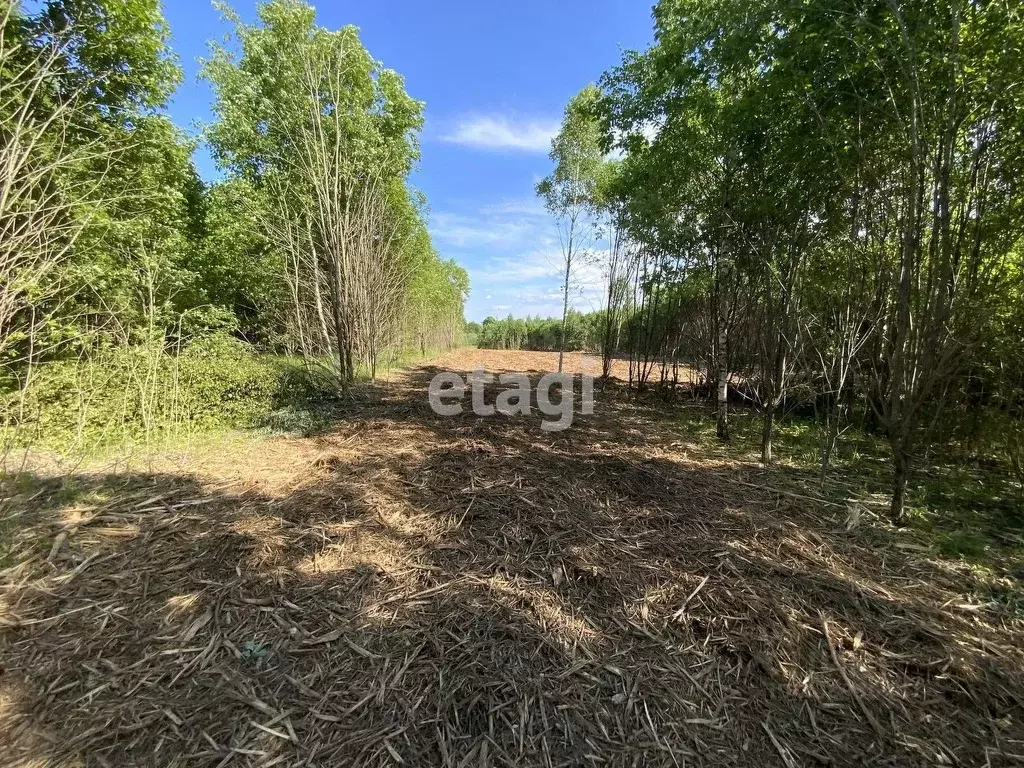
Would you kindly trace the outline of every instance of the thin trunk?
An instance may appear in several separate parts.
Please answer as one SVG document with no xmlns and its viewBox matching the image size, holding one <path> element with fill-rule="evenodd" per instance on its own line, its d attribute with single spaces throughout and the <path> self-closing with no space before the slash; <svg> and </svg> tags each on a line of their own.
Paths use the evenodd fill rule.
<svg viewBox="0 0 1024 768">
<path fill-rule="evenodd" d="M 910 474 L 910 463 L 908 454 L 901 446 L 893 444 L 894 467 L 893 490 L 890 511 L 890 518 L 894 525 L 901 525 L 905 519 L 905 505 L 906 495 Z"/>
<path fill-rule="evenodd" d="M 348 347 L 342 310 L 342 285 L 341 262 L 336 256 L 333 260 L 334 270 L 332 276 L 332 290 L 334 294 L 332 305 L 334 318 L 339 369 L 339 381 L 342 391 L 347 391 L 352 361 L 348 352 Z"/>
<path fill-rule="evenodd" d="M 729 375 L 727 361 L 727 350 L 728 338 L 727 327 L 724 313 L 720 313 L 719 318 L 717 360 L 718 364 L 717 381 L 717 437 L 726 443 L 730 440 L 728 420 L 728 381 Z"/>
<path fill-rule="evenodd" d="M 717 435 L 720 440 L 727 443 L 730 439 L 728 417 L 728 381 L 729 377 L 728 356 L 728 322 L 725 298 L 724 275 L 725 270 L 720 258 L 718 264 L 717 295 L 717 342 L 716 347 L 717 379 Z"/>
<path fill-rule="evenodd" d="M 770 403 L 764 412 L 761 452 L 762 465 L 766 467 L 770 466 L 772 462 L 773 436 L 774 423 L 776 407 L 774 403 Z"/>
<path fill-rule="evenodd" d="M 563 288 L 563 308 L 558 368 L 560 374 L 563 370 L 563 361 L 566 342 L 567 317 L 568 309 L 568 296 L 571 272 L 573 238 L 574 230 L 574 222 L 569 225 L 568 241 L 565 264 L 565 272 Z"/>
<path fill-rule="evenodd" d="M 311 282 L 313 286 L 315 307 L 321 331 L 326 345 L 330 350 L 330 335 L 328 323 L 324 308 L 320 280 L 319 270 L 314 267 L 314 273 Z M 301 313 L 301 306 L 297 309 Z"/>
<path fill-rule="evenodd" d="M 822 443 L 820 455 L 820 481 L 824 485 L 831 463 L 831 459 L 838 441 L 842 408 L 839 402 L 839 395 L 834 395 L 834 401 L 829 403 L 825 417 L 825 429 L 822 436 Z"/>
</svg>

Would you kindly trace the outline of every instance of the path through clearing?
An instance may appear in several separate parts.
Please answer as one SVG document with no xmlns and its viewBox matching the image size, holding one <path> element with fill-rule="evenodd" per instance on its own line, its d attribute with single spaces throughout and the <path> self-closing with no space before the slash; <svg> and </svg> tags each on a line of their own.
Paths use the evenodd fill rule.
<svg viewBox="0 0 1024 768">
<path fill-rule="evenodd" d="M 149 472 L 78 471 L 72 478 L 24 477 L 0 496 L 13 545 L 0 576 L 0 765 L 612 766 L 1007 765 L 1024 752 L 1024 661 L 1020 619 L 972 601 L 970 575 L 932 560 L 880 525 L 846 529 L 847 510 L 765 490 L 756 467 L 712 458 L 656 406 L 629 402 L 619 387 L 600 393 L 596 412 L 562 433 L 542 433 L 538 418 L 439 418 L 427 407 L 426 380 L 440 368 L 539 371 L 554 365 L 557 355 L 467 350 L 404 374 L 333 429 L 317 436 L 240 440 L 197 458 L 166 457 Z"/>
</svg>

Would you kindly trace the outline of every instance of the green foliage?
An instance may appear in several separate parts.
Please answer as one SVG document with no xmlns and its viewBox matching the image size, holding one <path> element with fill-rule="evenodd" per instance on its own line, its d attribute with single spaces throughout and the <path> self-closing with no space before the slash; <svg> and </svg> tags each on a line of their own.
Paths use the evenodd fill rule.
<svg viewBox="0 0 1024 768">
<path fill-rule="evenodd" d="M 252 347 L 225 335 L 215 334 L 197 340 L 176 354 L 160 345 L 111 346 L 79 360 L 56 361 L 39 367 L 25 389 L 6 393 L 0 410 L 7 418 L 7 437 L 19 444 L 37 445 L 63 450 L 84 450 L 124 442 L 149 442 L 176 435 L 218 428 L 255 426 L 292 398 L 312 395 L 301 365 L 285 358 L 257 354 Z"/>
<path fill-rule="evenodd" d="M 246 291 L 262 297 L 262 326 L 272 316 L 288 347 L 308 356 L 336 358 L 339 380 L 343 387 L 361 363 L 375 373 L 378 364 L 404 347 L 450 346 L 456 342 L 469 283 L 465 272 L 452 262 L 445 262 L 432 247 L 424 216 L 425 200 L 409 186 L 407 177 L 419 155 L 417 134 L 423 123 L 423 104 L 406 94 L 402 77 L 372 58 L 352 26 L 330 31 L 317 25 L 314 9 L 299 0 L 272 0 L 258 6 L 258 24 L 248 25 L 227 9 L 224 14 L 236 25 L 232 41 L 216 45 L 202 72 L 214 87 L 216 121 L 207 132 L 219 164 L 231 174 L 227 184 L 245 188 L 246 215 L 268 239 L 260 243 L 250 235 L 236 242 L 256 259 L 258 275 L 264 265 L 273 265 L 282 290 Z M 230 237 L 231 226 L 219 228 Z"/>
<path fill-rule="evenodd" d="M 600 94 L 596 86 L 589 85 L 572 98 L 566 108 L 561 129 L 553 140 L 549 156 L 555 166 L 552 174 L 541 181 L 537 186 L 537 194 L 543 198 L 550 212 L 559 217 L 575 216 L 577 211 L 583 208 L 596 209 L 599 198 L 599 182 L 607 173 L 604 169 L 605 160 L 601 147 L 601 134 L 596 115 L 596 110 Z"/>
<path fill-rule="evenodd" d="M 88 314 L 93 325 L 103 327 L 119 341 L 136 341 L 149 333 L 149 328 L 174 329 L 206 302 L 199 283 L 202 266 L 196 263 L 202 212 L 196 209 L 202 186 L 191 161 L 192 146 L 166 116 L 141 116 L 128 132 L 116 129 L 124 148 L 112 160 L 114 167 L 110 180 L 111 196 L 84 232 L 63 276 L 71 291 L 69 308 Z"/>
<path fill-rule="evenodd" d="M 533 317 L 518 319 L 511 316 L 502 321 L 491 317 L 486 318 L 475 332 L 476 347 L 484 348 L 518 350 L 555 351 L 560 350 L 562 319 Z M 600 347 L 601 313 L 584 314 L 570 309 L 566 316 L 566 328 L 565 351 L 595 351 Z"/>
<path fill-rule="evenodd" d="M 999 403 L 1011 419 L 1019 415 L 1020 367 L 1018 324 L 1020 244 L 1024 238 L 1024 196 L 1017 181 L 1024 172 L 1024 109 L 1018 75 L 1024 62 L 1024 14 L 1018 4 L 847 0 L 827 4 L 772 0 L 661 0 L 654 8 L 655 42 L 647 52 L 626 52 L 621 64 L 603 77 L 596 109 L 603 131 L 603 146 L 625 154 L 619 169 L 604 186 L 637 252 L 639 311 L 630 318 L 630 350 L 641 359 L 693 358 L 720 386 L 720 436 L 727 439 L 729 377 L 740 378 L 742 395 L 764 414 L 762 462 L 770 464 L 776 412 L 800 389 L 823 405 L 824 465 L 844 422 L 857 408 L 889 441 L 893 465 L 892 516 L 900 519 L 914 459 L 952 435 L 951 422 L 969 426 L 971 409 Z M 956 420 L 940 419 L 943 407 L 960 406 Z M 696 293 L 683 287 L 697 279 L 702 285 Z"/>
<path fill-rule="evenodd" d="M 320 370 L 333 352 L 328 338 L 311 341 L 307 331 L 332 326 L 326 254 L 339 252 L 334 221 L 314 221 L 320 204 L 302 162 L 302 137 L 329 135 L 323 170 L 345 179 L 344 211 L 372 176 L 374 198 L 387 213 L 349 236 L 348 247 L 387 244 L 364 261 L 372 274 L 338 299 L 343 311 L 382 282 L 392 294 L 388 313 L 365 307 L 369 328 L 354 328 L 352 376 L 402 358 L 458 343 L 468 283 L 466 271 L 434 250 L 425 224 L 426 201 L 406 183 L 417 157 L 423 105 L 406 94 L 403 79 L 372 58 L 352 26 L 332 31 L 316 26 L 314 8 L 297 0 L 274 0 L 259 5 L 259 24 L 244 25 L 230 9 L 221 9 L 237 25 L 234 41 L 214 47 L 203 73 L 214 84 L 216 121 L 207 134 L 226 177 L 206 187 L 191 161 L 195 144 L 163 112 L 181 76 L 159 0 L 47 0 L 41 3 L 17 3 L 0 18 L 0 119 L 6 127 L 30 116 L 32 155 L 15 163 L 7 157 L 21 144 L 12 140 L 0 146 L 4 166 L 22 175 L 0 193 L 0 380 L 6 436 L 27 443 L 64 447 L 151 439 L 176 432 L 311 418 L 305 408 L 319 408 L 331 386 Z M 9 202 L 8 187 L 60 216 L 35 216 L 60 230 L 29 249 L 16 238 L 27 217 Z M 271 222 L 298 233 L 303 249 L 295 251 Z M 297 323 L 293 308 L 302 301 L 317 312 Z M 296 260 L 313 271 L 290 273 Z M 285 355 L 305 353 L 305 364 Z M 385 260 L 391 269 L 373 272 Z"/>
<path fill-rule="evenodd" d="M 265 230 L 260 224 L 258 210 L 263 203 L 259 191 L 241 177 L 233 177 L 218 182 L 206 189 L 203 198 L 202 238 L 188 265 L 190 270 L 197 275 L 195 303 L 224 309 L 229 312 L 240 335 L 251 342 L 278 347 L 283 331 L 280 322 L 281 307 L 285 299 L 280 277 L 284 267 L 281 253 L 272 247 Z"/>
<path fill-rule="evenodd" d="M 421 353 L 430 348 L 452 347 L 460 343 L 464 304 L 469 292 L 469 274 L 453 260 L 443 260 L 429 244 L 426 230 L 422 227 L 420 236 L 428 240 L 422 247 L 410 248 L 414 261 L 414 266 L 410 274 L 405 301 L 403 344 L 405 348 L 419 348 Z"/>
<path fill-rule="evenodd" d="M 29 283 L 24 290 L 27 307 L 3 333 L 14 363 L 27 364 L 27 354 L 46 358 L 77 353 L 101 333 L 115 343 L 135 343 L 149 338 L 155 329 L 182 328 L 183 319 L 205 313 L 205 302 L 197 288 L 193 257 L 201 237 L 202 187 L 191 161 L 193 145 L 161 111 L 181 77 L 158 0 L 50 0 L 31 13 L 19 4 L 4 26 L 5 44 L 20 43 L 26 65 L 11 75 L 24 82 L 10 84 L 11 94 L 30 93 L 29 111 L 45 126 L 37 140 L 37 157 L 18 172 L 31 177 L 33 167 L 49 163 L 54 170 L 38 179 L 36 194 L 51 194 L 58 183 L 64 191 L 52 199 L 67 213 L 49 224 L 69 233 L 35 261 L 52 261 L 52 268 L 42 272 L 27 262 L 19 275 Z M 85 332 L 88 342 L 68 347 Z M 0 102 L 9 108 L 7 84 Z M 60 118 L 47 123 L 47 110 Z"/>
<path fill-rule="evenodd" d="M 141 112 L 163 106 L 181 79 L 181 71 L 169 46 L 170 32 L 162 13 L 160 0 L 47 0 L 40 13 L 31 19 L 29 32 L 30 38 L 52 37 L 61 40 L 64 58 L 61 68 L 62 90 L 69 91 L 84 85 L 88 88 L 89 102 L 103 109 L 95 115 L 101 119 L 129 120 L 132 112 Z"/>
<path fill-rule="evenodd" d="M 259 25 L 246 25 L 227 7 L 220 8 L 234 25 L 240 55 L 217 43 L 202 73 L 214 86 L 216 122 L 209 128 L 209 138 L 219 164 L 253 181 L 294 172 L 296 159 L 289 152 L 312 121 L 318 121 L 344 151 L 345 174 L 372 171 L 383 175 L 404 177 L 419 155 L 414 133 L 421 127 L 423 104 L 408 97 L 400 74 L 382 67 L 364 48 L 354 25 L 333 31 L 316 26 L 314 8 L 300 0 L 272 0 L 258 6 Z M 344 62 L 336 72 L 342 82 L 324 84 L 321 104 L 310 104 L 307 83 L 335 64 Z"/>
<path fill-rule="evenodd" d="M 972 559 L 983 556 L 986 550 L 987 540 L 976 532 L 962 530 L 958 530 L 941 536 L 938 542 L 938 550 L 944 556 L 954 558 L 963 556 Z"/>
</svg>

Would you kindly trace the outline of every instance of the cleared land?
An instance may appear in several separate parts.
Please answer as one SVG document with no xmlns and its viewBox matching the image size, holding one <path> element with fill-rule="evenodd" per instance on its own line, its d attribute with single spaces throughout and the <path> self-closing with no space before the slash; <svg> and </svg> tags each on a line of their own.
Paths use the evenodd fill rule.
<svg viewBox="0 0 1024 768">
<path fill-rule="evenodd" d="M 145 471 L 80 469 L 68 477 L 28 472 L 4 488 L 1 514 L 9 545 L 0 575 L 0 765 L 293 765 L 598 766 L 1013 765 L 1024 758 L 1024 622 L 1019 611 L 976 597 L 992 586 L 965 565 L 941 558 L 920 541 L 840 502 L 817 500 L 790 467 L 765 475 L 688 432 L 672 412 L 703 405 L 631 401 L 619 386 L 599 392 L 597 410 L 563 433 L 543 433 L 536 413 L 528 418 L 437 417 L 426 404 L 426 382 L 438 369 L 550 371 L 556 355 L 466 350 L 395 377 L 334 427 L 313 436 L 237 440 L 189 454 L 165 455 Z M 574 354 L 569 371 L 595 365 Z"/>
</svg>

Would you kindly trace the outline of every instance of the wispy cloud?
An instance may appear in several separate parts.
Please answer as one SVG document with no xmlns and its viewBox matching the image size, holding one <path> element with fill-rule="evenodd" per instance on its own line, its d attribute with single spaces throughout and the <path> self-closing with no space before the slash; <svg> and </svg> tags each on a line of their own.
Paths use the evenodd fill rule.
<svg viewBox="0 0 1024 768">
<path fill-rule="evenodd" d="M 539 201 L 529 198 L 501 201 L 463 212 L 439 211 L 431 216 L 430 229 L 432 237 L 447 250 L 485 250 L 493 254 L 514 254 L 547 243 L 556 235 L 552 220 Z"/>
<path fill-rule="evenodd" d="M 517 316 L 534 315 L 556 317 L 561 314 L 564 261 L 556 244 L 518 255 L 491 259 L 482 265 L 469 267 L 471 285 L 486 290 L 485 301 L 474 306 L 478 314 L 492 314 L 505 311 L 510 305 Z M 600 308 L 604 290 L 604 273 L 599 254 L 594 253 L 574 264 L 570 281 L 569 302 L 572 307 L 584 311 L 592 311 Z"/>
<path fill-rule="evenodd" d="M 490 150 L 507 150 L 527 152 L 547 152 L 550 148 L 551 139 L 560 128 L 556 120 L 519 120 L 501 116 L 472 116 L 460 120 L 452 131 L 442 136 L 442 140 L 474 148 Z"/>
<path fill-rule="evenodd" d="M 550 221 L 549 215 L 543 203 L 537 198 L 526 198 L 505 200 L 494 204 L 486 205 L 481 208 L 481 213 L 487 215 L 503 215 L 542 218 L 546 221 Z"/>
<path fill-rule="evenodd" d="M 511 312 L 517 316 L 534 315 L 557 317 L 561 315 L 564 266 L 556 222 L 537 198 L 523 197 L 489 202 L 466 207 L 458 211 L 437 212 L 431 216 L 430 229 L 433 238 L 444 254 L 457 256 L 469 272 L 471 289 L 466 316 L 479 321 L 488 315 L 503 316 Z M 570 306 L 583 311 L 591 311 L 600 307 L 604 292 L 603 243 L 594 243 L 592 252 L 579 258 L 574 265 L 569 294 Z"/>
<path fill-rule="evenodd" d="M 558 277 L 561 269 L 557 261 L 559 257 L 555 252 L 535 251 L 508 257 L 490 259 L 482 266 L 469 269 L 474 284 L 507 289 L 510 285 L 515 286 Z"/>
<path fill-rule="evenodd" d="M 517 249 L 529 238 L 534 230 L 529 223 L 520 219 L 511 219 L 486 215 L 474 216 L 442 212 L 432 216 L 430 230 L 434 239 L 443 244 L 461 249 L 491 246 L 500 249 L 504 248 Z"/>
</svg>

